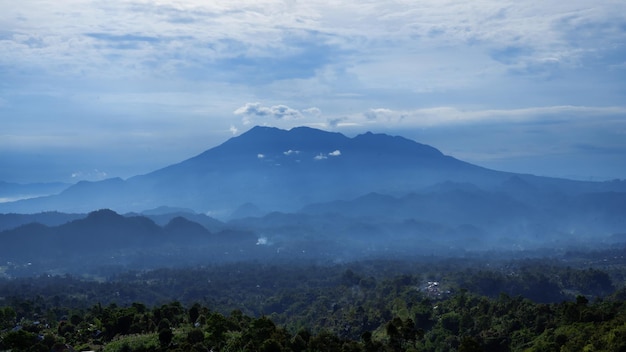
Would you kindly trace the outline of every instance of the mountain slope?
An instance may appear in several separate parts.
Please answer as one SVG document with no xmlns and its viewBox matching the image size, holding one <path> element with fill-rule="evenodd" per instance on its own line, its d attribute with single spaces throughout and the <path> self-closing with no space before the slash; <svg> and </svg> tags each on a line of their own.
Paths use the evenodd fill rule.
<svg viewBox="0 0 626 352">
<path fill-rule="evenodd" d="M 250 248 L 256 248 L 256 236 L 251 232 L 231 230 L 212 233 L 200 224 L 179 216 L 172 218 L 165 226 L 159 226 L 147 217 L 134 215 L 124 216 L 107 209 L 102 209 L 88 214 L 84 217 L 58 226 L 49 226 L 38 223 L 29 223 L 10 230 L 0 231 L 0 257 L 3 261 L 2 265 L 14 266 L 19 265 L 38 275 L 49 270 L 65 272 L 83 272 L 88 269 L 99 269 L 109 266 L 122 266 L 130 263 L 136 267 L 197 264 L 209 260 L 215 261 L 240 260 L 247 257 L 254 258 L 248 254 Z"/>
<path fill-rule="evenodd" d="M 31 214 L 17 214 L 13 213 L 7 214 L 0 214 L 0 231 L 11 229 L 27 224 L 35 222 L 49 226 L 57 226 L 77 219 L 84 218 L 87 214 L 66 214 L 53 211 L 51 212 L 46 212 Z"/>
<path fill-rule="evenodd" d="M 37 212 L 48 210 L 71 212 L 85 212 L 101 208 L 110 208 L 120 212 L 140 211 L 163 206 L 186 208 L 217 217 L 225 217 L 244 204 L 248 203 L 265 210 L 293 211 L 307 204 L 353 198 L 373 192 L 399 196 L 447 181 L 470 183 L 485 190 L 507 187 L 505 181 L 510 180 L 508 187 L 512 188 L 516 184 L 527 184 L 529 189 L 535 188 L 543 193 L 580 192 L 591 189 L 608 191 L 626 188 L 625 182 L 609 183 L 578 182 L 507 173 L 487 169 L 464 162 L 443 154 L 435 148 L 401 137 L 369 133 L 350 138 L 343 135 L 305 127 L 294 128 L 288 131 L 269 127 L 256 127 L 192 158 L 150 173 L 133 177 L 127 180 L 111 179 L 99 182 L 80 182 L 58 195 L 0 204 L 0 212 Z"/>
<path fill-rule="evenodd" d="M 307 128 L 297 128 L 287 131 L 272 128 L 256 127 L 248 132 L 204 153 L 178 164 L 127 181 L 135 189 L 141 189 L 165 202 L 174 197 L 183 204 L 202 211 L 219 209 L 211 206 L 216 205 L 233 209 L 247 202 L 269 209 L 287 210 L 314 201 L 353 197 L 371 191 L 388 191 L 409 189 L 426 185 L 433 180 L 461 172 L 460 167 L 477 171 L 474 167 L 443 155 L 435 149 L 398 137 L 368 134 L 351 139 L 339 134 Z"/>
<path fill-rule="evenodd" d="M 23 184 L 0 181 L 0 202 L 5 202 L 15 200 L 24 199 L 59 193 L 70 186 L 70 184 L 62 183 L 58 182 L 54 183 L 37 183 Z"/>
</svg>

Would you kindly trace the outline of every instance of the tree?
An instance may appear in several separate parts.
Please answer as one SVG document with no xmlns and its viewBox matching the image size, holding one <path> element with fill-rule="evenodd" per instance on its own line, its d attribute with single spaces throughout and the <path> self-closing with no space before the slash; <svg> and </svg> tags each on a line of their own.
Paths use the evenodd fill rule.
<svg viewBox="0 0 626 352">
<path fill-rule="evenodd" d="M 200 304 L 196 303 L 189 309 L 189 322 L 193 324 L 197 321 L 200 315 L 200 308 L 201 308 Z"/>
<path fill-rule="evenodd" d="M 312 351 L 340 351 L 342 346 L 342 341 L 334 334 L 330 332 L 326 331 L 321 331 L 318 335 L 311 337 L 309 344 L 309 349 Z"/>
<path fill-rule="evenodd" d="M 5 308 L 0 308 L 0 330 L 6 329 L 10 328 L 14 326 L 16 317 L 16 313 L 14 309 L 10 307 L 3 307 Z"/>
<path fill-rule="evenodd" d="M 12 331 L 5 335 L 2 341 L 6 349 L 20 351 L 26 350 L 32 346 L 37 343 L 37 335 L 33 333 L 21 329 L 16 331 Z"/>
<path fill-rule="evenodd" d="M 194 345 L 197 343 L 202 343 L 204 340 L 204 334 L 201 329 L 195 328 L 191 330 L 190 330 L 187 335 L 187 342 L 192 345 Z"/>
<path fill-rule="evenodd" d="M 161 347 L 165 348 L 169 346 L 172 340 L 174 335 L 171 329 L 167 328 L 166 328 L 159 330 L 158 336 Z"/>
</svg>

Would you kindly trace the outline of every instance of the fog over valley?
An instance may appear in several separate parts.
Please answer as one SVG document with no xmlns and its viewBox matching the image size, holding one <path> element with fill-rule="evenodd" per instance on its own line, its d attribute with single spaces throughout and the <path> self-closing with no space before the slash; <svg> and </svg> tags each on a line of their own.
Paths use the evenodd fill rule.
<svg viewBox="0 0 626 352">
<path fill-rule="evenodd" d="M 104 266 L 155 268 L 161 266 L 196 265 L 247 260 L 303 260 L 325 263 L 357 261 L 361 259 L 436 256 L 463 256 L 494 251 L 520 256 L 537 251 L 561 253 L 572 250 L 620 246 L 626 241 L 626 182 L 619 180 L 599 182 L 579 181 L 504 172 L 483 168 L 445 155 L 435 148 L 402 137 L 368 132 L 352 138 L 340 134 L 304 127 L 289 130 L 267 127 L 254 127 L 248 131 L 194 157 L 144 175 L 91 182 L 82 181 L 49 195 L 0 204 L 2 256 L 16 267 L 25 263 L 44 272 L 74 272 L 88 269 L 85 265 L 74 266 L 89 258 Z"/>
</svg>

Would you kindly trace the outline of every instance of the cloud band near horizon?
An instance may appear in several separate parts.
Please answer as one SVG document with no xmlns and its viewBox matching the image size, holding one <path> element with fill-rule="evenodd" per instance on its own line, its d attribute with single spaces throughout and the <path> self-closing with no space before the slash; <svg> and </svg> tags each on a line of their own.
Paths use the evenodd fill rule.
<svg viewBox="0 0 626 352">
<path fill-rule="evenodd" d="M 227 2 L 130 0 L 109 2 L 33 0 L 0 3 L 0 161 L 19 175 L 19 166 L 34 155 L 65 158 L 51 164 L 62 165 L 68 175 L 78 170 L 107 170 L 107 175 L 129 175 L 207 148 L 258 123 L 284 128 L 305 125 L 353 134 L 368 130 L 408 134 L 455 153 L 459 142 L 483 132 L 468 148 L 481 151 L 477 161 L 529 151 L 528 143 L 541 146 L 532 156 L 542 158 L 541 151 L 567 142 L 568 147 L 556 148 L 569 156 L 583 156 L 602 150 L 625 150 L 626 42 L 626 2 L 573 0 L 565 2 L 532 0 L 518 1 L 345 1 L 335 4 L 318 1 L 231 1 Z M 626 178 L 626 171 L 608 166 L 626 163 L 617 153 L 594 168 Z M 106 153 L 107 165 L 91 165 L 72 152 Z M 507 153 L 497 152 L 493 146 L 504 142 L 495 131 L 518 137 Z M 454 129 L 447 137 L 440 131 Z M 129 149 L 137 150 L 130 161 Z"/>
</svg>

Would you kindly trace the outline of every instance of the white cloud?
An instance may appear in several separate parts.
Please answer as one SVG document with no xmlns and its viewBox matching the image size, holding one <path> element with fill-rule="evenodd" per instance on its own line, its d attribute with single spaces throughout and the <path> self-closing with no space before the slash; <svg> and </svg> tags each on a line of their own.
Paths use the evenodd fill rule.
<svg viewBox="0 0 626 352">
<path fill-rule="evenodd" d="M 234 113 L 236 115 L 242 115 L 245 117 L 272 117 L 278 119 L 298 119 L 303 117 L 300 111 L 291 108 L 285 105 L 276 105 L 269 107 L 263 106 L 257 102 L 255 103 L 247 103 L 243 106 L 235 110 Z"/>
<path fill-rule="evenodd" d="M 257 158 L 260 159 L 266 158 L 265 157 L 265 155 L 260 153 L 258 155 L 257 153 Z"/>
<path fill-rule="evenodd" d="M 476 2 L 453 0 L 394 1 L 382 0 L 349 0 L 331 5 L 322 1 L 241 0 L 225 1 L 119 1 L 107 2 L 34 0 L 0 3 L 0 63 L 3 86 L 0 109 L 14 120 L 0 118 L 0 148 L 0 154 L 9 155 L 16 147 L 42 149 L 64 143 L 71 145 L 140 145 L 146 150 L 163 150 L 162 137 L 181 150 L 198 150 L 209 141 L 202 133 L 212 134 L 210 143 L 220 142 L 251 124 L 270 125 L 283 128 L 305 125 L 343 131 L 363 129 L 445 126 L 482 123 L 560 121 L 575 119 L 603 120 L 623 113 L 626 2 L 609 0 L 540 1 L 488 0 Z M 138 144 L 138 136 L 123 131 L 146 132 Z M 31 138 L 44 132 L 49 138 Z M 232 111 L 241 121 L 233 122 Z"/>
<path fill-rule="evenodd" d="M 146 1 L 138 2 L 89 2 L 77 1 L 57 2 L 42 0 L 0 5 L 4 21 L 0 28 L 0 64 L 27 72 L 42 72 L 45 77 L 68 77 L 82 81 L 86 78 L 110 81 L 122 86 L 132 79 L 140 89 L 153 86 L 147 80 L 164 80 L 179 87 L 205 81 L 209 87 L 217 83 L 237 86 L 239 94 L 253 86 L 272 87 L 271 91 L 251 89 L 253 99 L 291 97 L 286 103 L 291 106 L 306 93 L 321 95 L 318 101 L 323 102 L 325 97 L 349 94 L 357 98 L 369 89 L 405 89 L 415 92 L 433 92 L 472 87 L 474 83 L 510 74 L 548 76 L 561 67 L 578 67 L 585 57 L 596 59 L 603 52 L 626 40 L 619 24 L 624 22 L 626 3 L 598 0 L 590 7 L 588 1 L 578 0 L 548 4 L 544 1 L 484 1 L 478 6 L 460 0 L 407 2 L 385 1 L 346 1 L 331 7 L 326 2 L 234 1 L 216 3 L 199 1 L 177 2 Z M 321 109 L 317 107 L 298 110 L 276 105 L 273 111 L 255 110 L 255 116 L 271 115 L 277 118 L 321 117 Z M 336 113 L 324 107 L 325 114 L 330 111 L 331 120 Z"/>
<path fill-rule="evenodd" d="M 360 117 L 355 115 L 354 120 L 361 121 L 365 124 L 379 123 L 383 125 L 410 126 L 419 126 L 423 127 L 445 125 L 453 125 L 475 123 L 516 123 L 534 121 L 566 121 L 574 119 L 598 119 L 610 116 L 618 116 L 626 114 L 626 107 L 593 107 L 564 105 L 559 106 L 534 107 L 514 109 L 500 109 L 468 110 L 451 107 L 439 107 L 409 110 L 395 110 L 384 108 L 371 109 L 363 113 Z"/>
<path fill-rule="evenodd" d="M 76 180 L 74 181 L 80 180 L 84 180 L 97 181 L 106 179 L 108 176 L 107 172 L 96 169 L 92 169 L 94 170 L 84 171 L 80 171 L 72 172 L 71 175 L 71 179 Z"/>
<path fill-rule="evenodd" d="M 296 155 L 300 153 L 298 150 L 290 150 L 292 149 L 289 150 L 282 153 L 287 156 L 292 155 Z"/>
<path fill-rule="evenodd" d="M 303 109 L 302 112 L 306 114 L 310 115 L 314 117 L 318 117 L 321 116 L 321 111 L 319 108 L 315 107 L 310 107 L 312 108 Z"/>
<path fill-rule="evenodd" d="M 317 114 L 320 110 L 316 107 L 305 109 L 301 111 L 282 104 L 270 106 L 265 106 L 260 103 L 256 102 L 254 103 L 247 103 L 233 111 L 234 114 L 242 117 L 242 125 L 259 124 L 265 124 L 279 122 L 286 123 L 298 120 L 297 124 L 305 123 L 304 119 L 317 118 Z M 267 121 L 269 119 L 272 121 Z"/>
<path fill-rule="evenodd" d="M 291 108 L 285 105 L 278 105 L 270 107 L 270 111 L 272 116 L 279 119 L 295 119 L 302 118 L 302 114 L 297 110 Z"/>
<path fill-rule="evenodd" d="M 314 160 L 323 160 L 328 159 L 329 155 L 331 157 L 337 157 L 341 155 L 341 154 L 340 150 L 335 150 L 335 151 L 325 154 L 324 153 L 320 153 L 314 157 Z"/>
<path fill-rule="evenodd" d="M 269 58 L 297 54 L 306 40 L 319 41 L 326 45 L 355 52 L 350 66 L 358 66 L 367 61 L 393 57 L 392 63 L 399 63 L 398 59 L 414 53 L 467 45 L 482 47 L 486 50 L 499 50 L 511 47 L 525 48 L 510 59 L 512 65 L 552 58 L 564 63 L 577 64 L 580 57 L 604 50 L 609 44 L 623 42 L 624 33 L 618 29 L 626 11 L 626 4 L 608 0 L 598 0 L 591 7 L 588 1 L 580 0 L 547 3 L 539 0 L 519 1 L 482 1 L 479 6 L 463 1 L 430 1 L 418 2 L 364 1 L 345 1 L 335 6 L 322 2 L 245 1 L 213 2 L 196 1 L 169 3 L 154 1 L 128 2 L 32 1 L 0 5 L 7 37 L 1 40 L 2 61 L 17 64 L 61 69 L 62 73 L 88 71 L 96 75 L 100 69 L 105 76 L 113 70 L 161 72 L 202 67 L 202 63 L 215 63 L 220 60 L 247 57 Z M 581 28 L 590 33 L 578 39 L 572 35 Z M 368 53 L 367 60 L 359 59 L 363 53 Z M 321 33 L 316 37 L 306 37 L 311 33 Z"/>
</svg>

